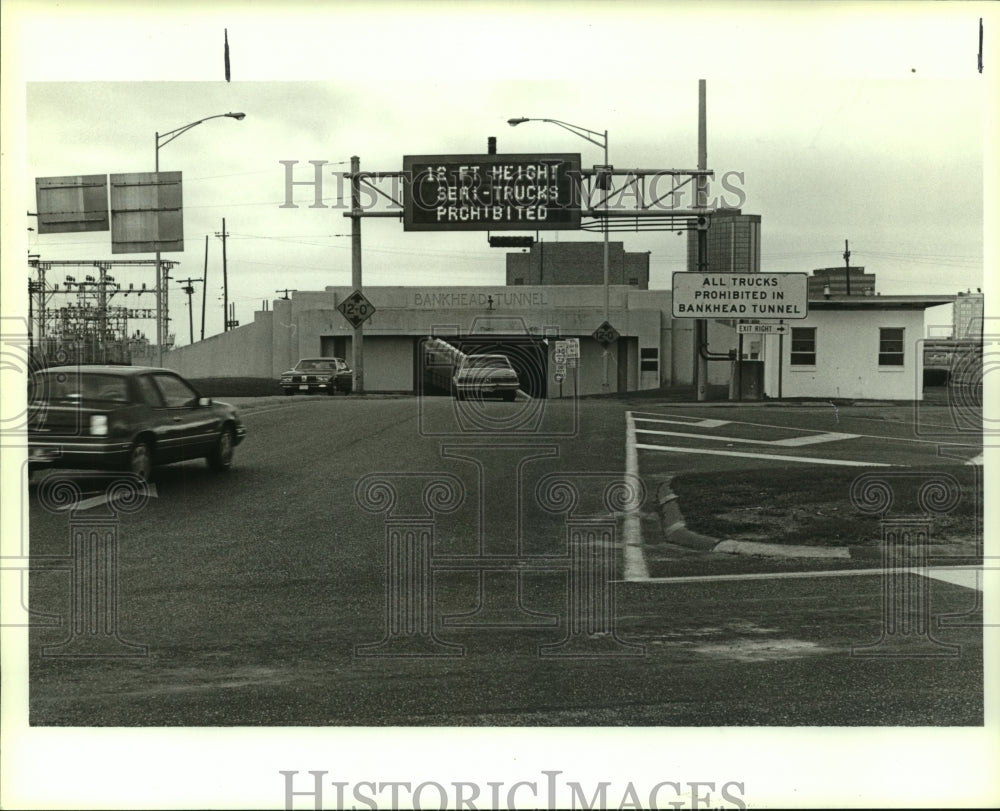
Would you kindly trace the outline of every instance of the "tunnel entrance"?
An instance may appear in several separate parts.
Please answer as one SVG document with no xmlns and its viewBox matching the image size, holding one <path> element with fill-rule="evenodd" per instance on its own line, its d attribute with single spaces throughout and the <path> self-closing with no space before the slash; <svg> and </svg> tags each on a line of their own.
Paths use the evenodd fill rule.
<svg viewBox="0 0 1000 811">
<path fill-rule="evenodd" d="M 548 357 L 548 343 L 546 339 L 534 336 L 494 334 L 490 335 L 446 336 L 420 339 L 417 349 L 417 392 L 428 394 L 451 395 L 451 378 L 455 364 L 461 355 L 486 354 L 501 354 L 507 357 L 518 376 L 521 390 L 534 399 L 545 398 Z M 443 345 L 451 347 L 455 352 L 448 351 Z"/>
</svg>

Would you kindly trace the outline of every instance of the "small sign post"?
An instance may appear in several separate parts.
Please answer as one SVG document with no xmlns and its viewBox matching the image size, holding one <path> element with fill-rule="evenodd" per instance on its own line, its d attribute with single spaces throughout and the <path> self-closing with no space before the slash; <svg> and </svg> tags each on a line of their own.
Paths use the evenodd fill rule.
<svg viewBox="0 0 1000 811">
<path fill-rule="evenodd" d="M 738 334 L 772 334 L 783 335 L 788 334 L 789 327 L 782 323 L 775 324 L 755 323 L 740 323 L 737 327 Z"/>
</svg>

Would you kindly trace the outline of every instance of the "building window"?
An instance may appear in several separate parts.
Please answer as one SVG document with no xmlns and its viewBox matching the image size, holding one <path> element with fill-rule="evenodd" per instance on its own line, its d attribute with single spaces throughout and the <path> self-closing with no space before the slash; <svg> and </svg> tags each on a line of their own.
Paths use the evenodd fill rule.
<svg viewBox="0 0 1000 811">
<path fill-rule="evenodd" d="M 638 277 L 629 277 L 629 285 L 634 286 L 638 286 L 639 282 Z"/>
<path fill-rule="evenodd" d="M 879 349 L 879 366 L 904 366 L 904 328 L 880 328 Z"/>
<path fill-rule="evenodd" d="M 816 362 L 816 327 L 793 327 L 791 331 L 791 345 L 790 364 L 814 366 Z"/>
<path fill-rule="evenodd" d="M 658 372 L 658 365 L 659 349 L 655 348 L 640 348 L 640 372 Z"/>
</svg>

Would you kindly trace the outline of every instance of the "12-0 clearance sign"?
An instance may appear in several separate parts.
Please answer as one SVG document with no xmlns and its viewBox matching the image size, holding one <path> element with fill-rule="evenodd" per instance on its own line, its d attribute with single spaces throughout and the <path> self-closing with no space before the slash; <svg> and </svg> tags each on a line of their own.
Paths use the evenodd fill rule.
<svg viewBox="0 0 1000 811">
<path fill-rule="evenodd" d="M 483 231 L 576 229 L 580 228 L 580 154 L 537 154 L 404 156 L 404 230 L 478 230 Z"/>
</svg>

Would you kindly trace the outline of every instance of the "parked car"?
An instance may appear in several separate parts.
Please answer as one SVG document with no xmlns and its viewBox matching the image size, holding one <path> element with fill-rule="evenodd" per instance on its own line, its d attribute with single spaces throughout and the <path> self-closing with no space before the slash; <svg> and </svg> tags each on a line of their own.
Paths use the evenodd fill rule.
<svg viewBox="0 0 1000 811">
<path fill-rule="evenodd" d="M 353 388 L 353 371 L 344 359 L 335 357 L 302 358 L 292 369 L 282 373 L 280 380 L 280 384 L 285 394 L 294 396 L 297 392 L 312 393 L 316 391 L 333 395 L 339 391 L 349 395 Z"/>
<path fill-rule="evenodd" d="M 43 467 L 128 470 L 149 481 L 156 465 L 205 457 L 210 470 L 223 471 L 231 468 L 235 447 L 243 441 L 247 433 L 235 406 L 201 395 L 194 386 L 176 373 L 166 369 L 125 366 L 59 366 L 34 373 L 29 380 L 29 470 Z"/>
<path fill-rule="evenodd" d="M 456 366 L 451 388 L 456 399 L 462 399 L 471 395 L 481 397 L 490 395 L 499 396 L 508 401 L 514 401 L 520 384 L 517 373 L 506 356 L 501 354 L 464 355 Z"/>
</svg>

